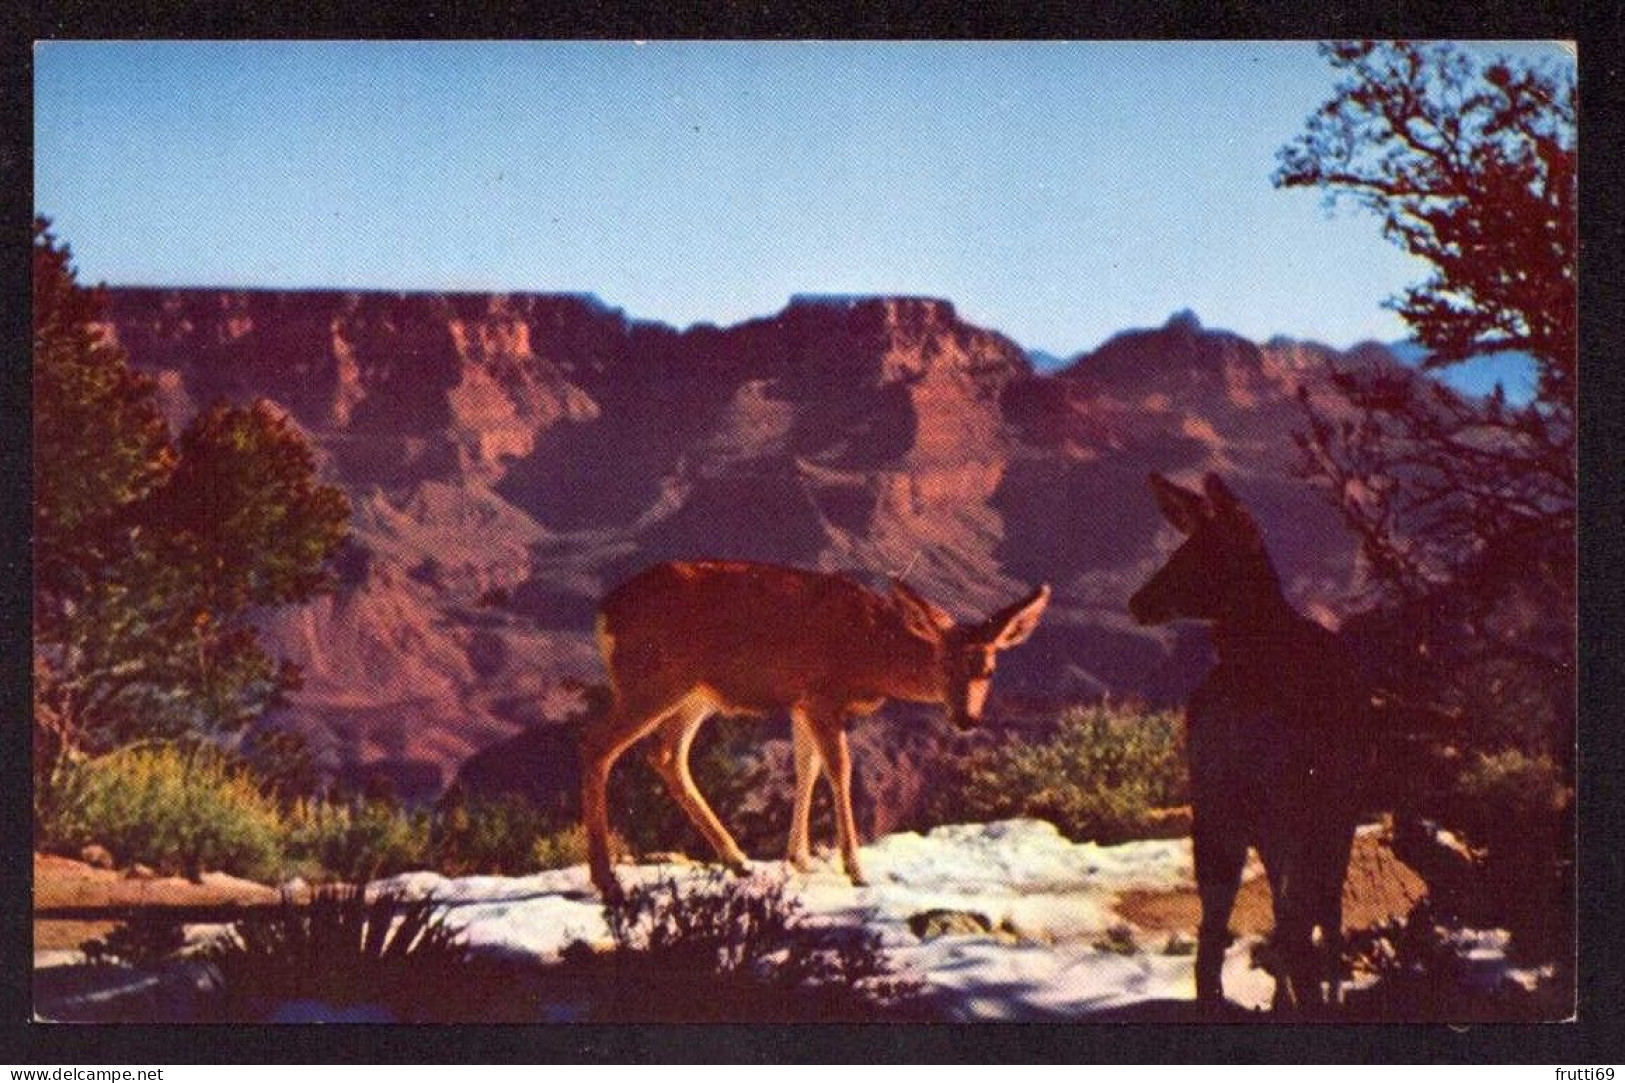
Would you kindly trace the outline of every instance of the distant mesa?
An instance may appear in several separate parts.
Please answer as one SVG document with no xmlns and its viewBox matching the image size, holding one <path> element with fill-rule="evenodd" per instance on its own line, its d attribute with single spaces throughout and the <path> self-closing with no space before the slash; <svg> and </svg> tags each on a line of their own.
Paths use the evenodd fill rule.
<svg viewBox="0 0 1625 1083">
<path fill-rule="evenodd" d="M 610 304 L 594 291 L 553 291 L 535 295 L 541 297 L 566 301 L 572 301 L 589 310 L 602 315 L 624 317 L 626 313 L 624 308 Z M 524 296 L 521 292 L 516 296 Z"/>
<path fill-rule="evenodd" d="M 814 307 L 852 308 L 864 303 L 889 301 L 923 303 L 944 308 L 950 313 L 955 310 L 952 302 L 944 298 L 925 295 L 882 293 L 796 292 L 789 297 L 788 307 Z"/>
<path fill-rule="evenodd" d="M 876 295 L 869 294 L 806 292 L 791 294 L 786 307 L 817 307 L 850 308 L 863 302 L 876 299 Z"/>
<path fill-rule="evenodd" d="M 1203 329 L 1203 325 L 1194 310 L 1187 308 L 1178 311 L 1171 315 L 1163 327 L 1168 330 L 1184 331 L 1193 334 L 1200 333 Z"/>
</svg>

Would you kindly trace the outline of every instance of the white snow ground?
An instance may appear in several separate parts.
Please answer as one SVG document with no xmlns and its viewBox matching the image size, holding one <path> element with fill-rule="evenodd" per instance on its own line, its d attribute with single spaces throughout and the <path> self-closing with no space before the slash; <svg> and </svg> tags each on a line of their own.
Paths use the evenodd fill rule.
<svg viewBox="0 0 1625 1083">
<path fill-rule="evenodd" d="M 954 826 L 884 837 L 861 850 L 869 887 L 850 886 L 834 857 L 826 857 L 812 873 L 788 875 L 788 892 L 810 916 L 876 928 L 899 974 L 919 980 L 949 1018 L 962 1021 L 1037 1021 L 1067 1019 L 1153 1000 L 1190 1000 L 1194 991 L 1190 938 L 1171 946 L 1170 935 L 1128 928 L 1111 907 L 1117 895 L 1130 889 L 1170 891 L 1194 886 L 1189 839 L 1145 841 L 1107 847 L 1069 842 L 1048 822 L 1015 820 Z M 462 928 L 475 950 L 549 961 L 571 941 L 607 942 L 610 936 L 583 866 L 524 876 L 446 878 L 434 873 L 409 873 L 374 884 L 444 901 L 450 924 Z M 1227 996 L 1247 1007 L 1265 1007 L 1273 990 L 1272 979 L 1250 965 L 1251 941 L 1237 941 L 1228 954 L 1224 978 Z M 909 917 L 938 908 L 984 915 L 995 932 L 919 939 L 908 927 Z M 703 865 L 622 866 L 618 870 L 623 882 L 705 877 Z M 759 862 L 757 875 L 783 877 L 781 862 Z M 1139 949 L 1130 954 L 1111 949 L 1124 943 L 1125 930 Z M 1255 862 L 1245 875 L 1262 874 Z"/>
</svg>

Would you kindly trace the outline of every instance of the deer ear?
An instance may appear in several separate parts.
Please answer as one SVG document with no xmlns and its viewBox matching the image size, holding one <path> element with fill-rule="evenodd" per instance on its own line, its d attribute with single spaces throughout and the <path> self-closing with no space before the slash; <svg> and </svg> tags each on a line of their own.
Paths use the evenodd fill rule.
<svg viewBox="0 0 1625 1083">
<path fill-rule="evenodd" d="M 1204 492 L 1208 501 L 1215 513 L 1219 514 L 1230 513 L 1241 510 L 1241 504 L 1233 492 L 1217 473 L 1208 473 L 1204 479 Z"/>
<path fill-rule="evenodd" d="M 989 618 L 984 627 L 988 631 L 987 642 L 996 650 L 1003 650 L 1023 643 L 1033 634 L 1050 600 L 1052 590 L 1046 583 L 1031 595 Z"/>
<path fill-rule="evenodd" d="M 1257 530 L 1255 522 L 1234 493 L 1216 473 L 1209 473 L 1204 480 L 1204 491 L 1214 516 L 1236 526 L 1244 527 L 1250 532 L 1256 534 Z"/>
<path fill-rule="evenodd" d="M 1167 520 L 1184 534 L 1192 534 L 1208 512 L 1206 501 L 1201 494 L 1174 484 L 1159 474 L 1152 473 L 1149 478 L 1151 487 L 1159 506 Z"/>
<path fill-rule="evenodd" d="M 910 629 L 925 638 L 935 638 L 955 627 L 955 621 L 951 615 L 919 594 L 900 579 L 893 578 L 891 582 L 892 594 L 899 606 Z"/>
</svg>

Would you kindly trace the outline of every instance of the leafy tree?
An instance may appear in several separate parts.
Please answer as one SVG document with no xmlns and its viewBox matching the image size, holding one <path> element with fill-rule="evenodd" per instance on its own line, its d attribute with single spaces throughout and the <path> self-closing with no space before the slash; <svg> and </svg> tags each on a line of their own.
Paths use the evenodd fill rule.
<svg viewBox="0 0 1625 1083">
<path fill-rule="evenodd" d="M 1569 637 L 1553 633 L 1552 613 L 1571 613 L 1575 515 L 1574 416 L 1576 373 L 1575 90 L 1572 73 L 1503 59 L 1484 62 L 1457 47 L 1399 42 L 1337 42 L 1321 49 L 1343 78 L 1297 140 L 1280 150 L 1277 186 L 1322 188 L 1330 201 L 1348 197 L 1380 218 L 1387 237 L 1432 265 L 1431 275 L 1390 302 L 1431 352 L 1423 367 L 1438 368 L 1510 349 L 1532 357 L 1539 377 L 1533 401 L 1514 406 L 1499 389 L 1486 399 L 1458 394 L 1401 366 L 1376 366 L 1333 373 L 1333 396 L 1306 404 L 1310 428 L 1299 436 L 1307 473 L 1323 482 L 1360 540 L 1374 586 L 1383 600 L 1413 613 L 1414 646 L 1427 653 L 1426 635 L 1448 625 L 1573 676 Z M 1521 603 L 1525 618 L 1509 619 L 1507 605 Z"/>
<path fill-rule="evenodd" d="M 1349 197 L 1381 218 L 1386 237 L 1434 266 L 1430 277 L 1391 302 L 1431 353 L 1428 364 L 1437 367 L 1512 349 L 1533 355 L 1539 368 L 1539 398 L 1549 411 L 1572 410 L 1577 369 L 1576 320 L 1576 97 L 1572 73 L 1500 60 L 1484 64 L 1453 46 L 1341 41 L 1321 47 L 1333 66 L 1346 74 L 1331 99 L 1309 118 L 1305 133 L 1281 150 L 1275 184 L 1284 187 L 1320 187 L 1333 198 Z"/>
<path fill-rule="evenodd" d="M 1454 823 L 1489 848 L 1488 877 L 1508 907 L 1518 897 L 1541 898 L 1543 918 L 1560 929 L 1573 888 L 1569 821 L 1574 683 L 1576 300 L 1576 95 L 1572 72 L 1501 59 L 1486 61 L 1453 46 L 1339 41 L 1322 52 L 1343 77 L 1296 141 L 1280 150 L 1277 186 L 1322 188 L 1331 203 L 1346 197 L 1379 217 L 1387 238 L 1432 265 L 1429 276 L 1390 302 L 1430 353 L 1423 368 L 1440 368 L 1509 349 L 1532 357 L 1538 377 L 1532 401 L 1513 405 L 1500 388 L 1483 398 L 1459 394 L 1405 366 L 1381 363 L 1333 373 L 1331 395 L 1303 399 L 1309 425 L 1298 437 L 1306 474 L 1322 483 L 1359 539 L 1378 606 L 1348 624 L 1396 701 L 1445 708 L 1412 714 L 1384 768 L 1398 809 Z M 1481 782 L 1485 764 L 1519 766 L 1518 786 L 1537 776 L 1522 765 L 1553 768 L 1515 836 L 1486 830 Z"/>
<path fill-rule="evenodd" d="M 285 415 L 267 401 L 244 408 L 220 405 L 203 412 L 174 440 L 155 402 L 152 380 L 130 369 L 125 352 L 104 332 L 102 295 L 79 285 L 69 252 L 38 219 L 34 234 L 35 737 L 54 760 L 72 752 L 97 753 L 143 737 L 218 736 L 237 731 L 298 680 L 295 670 L 266 656 L 250 621 L 256 608 L 300 601 L 330 585 L 324 565 L 347 535 L 348 505 L 340 492 L 316 482 L 310 449 Z"/>
<path fill-rule="evenodd" d="M 33 249 L 34 517 L 33 525 L 37 589 L 51 595 L 73 595 L 98 575 L 101 565 L 122 550 L 127 539 L 120 523 L 120 511 L 142 499 L 168 476 L 174 460 L 168 429 L 153 398 L 154 381 L 129 369 L 122 352 L 100 332 L 101 293 L 78 286 L 67 247 L 56 244 L 44 220 L 35 220 Z"/>
</svg>

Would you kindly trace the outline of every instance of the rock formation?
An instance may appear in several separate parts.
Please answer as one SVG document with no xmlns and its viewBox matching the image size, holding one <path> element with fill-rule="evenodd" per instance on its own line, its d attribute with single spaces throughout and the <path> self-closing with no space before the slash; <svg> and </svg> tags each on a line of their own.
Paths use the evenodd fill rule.
<svg viewBox="0 0 1625 1083">
<path fill-rule="evenodd" d="M 1322 381 L 1327 362 L 1393 363 L 1379 347 L 1351 357 L 1303 342 L 1251 343 L 1180 314 L 1159 329 L 1127 332 L 1045 376 L 1009 338 L 965 323 L 946 300 L 798 296 L 780 313 L 726 328 L 641 323 L 589 296 L 167 290 L 112 288 L 108 326 L 138 367 L 155 374 L 172 424 L 217 399 L 271 398 L 288 410 L 315 445 L 324 475 L 350 493 L 356 516 L 336 595 L 263 616 L 270 647 L 303 667 L 306 683 L 274 721 L 306 730 L 335 772 L 353 779 L 382 773 L 407 797 L 433 798 L 473 753 L 575 709 L 579 685 L 602 679 L 590 631 L 597 597 L 640 567 L 665 558 L 729 556 L 848 571 L 874 582 L 897 573 L 966 617 L 1043 580 L 1055 584 L 1057 598 L 1038 636 L 1002 666 L 996 693 L 1011 711 L 1106 694 L 1175 701 L 1207 665 L 1200 631 L 1133 628 L 1123 604 L 1170 542 L 1143 482 L 1147 472 L 1223 472 L 1260 516 L 1293 601 L 1332 620 L 1353 576 L 1353 547 L 1331 508 L 1292 472 L 1297 387 Z M 875 778 L 868 789 L 909 790 L 908 780 Z"/>
</svg>

